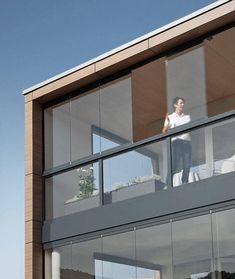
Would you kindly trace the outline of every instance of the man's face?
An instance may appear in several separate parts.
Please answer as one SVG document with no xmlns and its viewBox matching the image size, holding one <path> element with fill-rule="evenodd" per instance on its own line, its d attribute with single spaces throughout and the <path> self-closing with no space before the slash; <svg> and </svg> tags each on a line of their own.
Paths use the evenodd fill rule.
<svg viewBox="0 0 235 279">
<path fill-rule="evenodd" d="M 184 101 L 185 100 L 179 99 L 175 105 L 174 106 L 176 110 L 182 111 L 183 109 L 185 104 Z"/>
</svg>

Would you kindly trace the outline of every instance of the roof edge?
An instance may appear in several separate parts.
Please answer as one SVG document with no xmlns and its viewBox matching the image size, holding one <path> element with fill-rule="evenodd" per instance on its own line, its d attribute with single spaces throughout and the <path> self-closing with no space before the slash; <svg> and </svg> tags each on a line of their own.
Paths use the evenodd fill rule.
<svg viewBox="0 0 235 279">
<path fill-rule="evenodd" d="M 181 18 L 161 27 L 154 30 L 148 33 L 130 41 L 129 42 L 122 45 L 102 54 L 83 63 L 50 78 L 34 85 L 22 91 L 22 94 L 25 95 L 37 89 L 55 81 L 88 66 L 116 53 L 149 38 L 170 29 L 191 19 L 211 10 L 212 10 L 226 3 L 233 1 L 234 0 L 218 0 L 216 2 L 206 6 L 196 11 Z"/>
</svg>

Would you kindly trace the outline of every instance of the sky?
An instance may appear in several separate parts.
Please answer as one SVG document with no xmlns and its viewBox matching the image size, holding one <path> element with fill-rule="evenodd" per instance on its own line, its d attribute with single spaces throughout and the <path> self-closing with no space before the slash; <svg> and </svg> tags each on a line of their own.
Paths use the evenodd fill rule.
<svg viewBox="0 0 235 279">
<path fill-rule="evenodd" d="M 22 94 L 23 90 L 33 85 L 78 65 L 101 54 L 160 27 L 207 5 L 216 1 L 210 0 L 82 0 L 0 0 L 0 95 L 1 99 L 0 106 L 0 176 L 1 180 L 0 185 L 0 260 L 1 278 L 24 279 L 24 100 Z"/>
</svg>

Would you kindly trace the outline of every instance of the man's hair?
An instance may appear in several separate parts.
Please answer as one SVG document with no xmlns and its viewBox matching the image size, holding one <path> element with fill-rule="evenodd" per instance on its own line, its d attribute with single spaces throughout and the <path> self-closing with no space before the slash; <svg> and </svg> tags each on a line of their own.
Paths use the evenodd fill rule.
<svg viewBox="0 0 235 279">
<path fill-rule="evenodd" d="M 173 109 L 175 109 L 174 105 L 178 103 L 179 100 L 183 100 L 184 104 L 185 103 L 185 99 L 182 97 L 177 96 L 177 97 L 174 98 L 172 104 Z"/>
</svg>

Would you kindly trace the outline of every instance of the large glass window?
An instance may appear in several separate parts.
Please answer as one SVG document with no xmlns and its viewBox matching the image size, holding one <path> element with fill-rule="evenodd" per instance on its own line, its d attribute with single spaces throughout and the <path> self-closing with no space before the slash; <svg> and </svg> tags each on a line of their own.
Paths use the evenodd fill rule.
<svg viewBox="0 0 235 279">
<path fill-rule="evenodd" d="M 164 224 L 140 229 L 136 228 L 136 255 L 137 277 L 139 279 L 172 279 L 172 258 L 171 235 L 171 223 Z"/>
<path fill-rule="evenodd" d="M 235 71 L 235 53 L 234 49 L 235 39 L 235 27 L 214 35 L 205 40 L 203 44 L 204 48 L 205 56 L 205 68 L 206 86 L 206 90 L 207 112 L 209 117 L 215 115 L 216 115 L 235 109 L 235 85 L 234 81 Z"/>
<path fill-rule="evenodd" d="M 163 126 L 164 120 L 167 110 L 166 85 L 166 76 L 165 61 L 165 57 L 163 57 L 147 64 L 132 71 L 131 80 L 132 78 L 132 93 L 133 107 L 132 111 L 133 115 L 133 139 L 135 142 L 155 135 L 160 134 Z"/>
<path fill-rule="evenodd" d="M 100 113 L 101 125 L 100 129 L 101 143 L 101 151 L 103 151 L 123 144 L 133 142 L 132 127 L 132 104 L 131 85 L 131 81 L 130 77 L 126 77 L 113 82 L 109 83 L 101 87 L 100 92 Z"/>
<path fill-rule="evenodd" d="M 212 141 L 211 147 L 213 151 L 213 160 L 214 164 L 213 167 L 213 171 L 215 175 L 228 173 L 230 172 L 234 172 L 235 170 L 235 148 L 234 144 L 235 140 L 235 119 L 231 119 L 224 122 L 216 124 L 211 127 L 212 133 L 213 143 Z"/>
<path fill-rule="evenodd" d="M 99 260 L 97 260 L 97 255 L 101 255 L 102 249 L 102 245 L 101 238 L 95 239 L 78 243 L 70 243 L 72 244 L 45 250 L 45 279 L 74 279 L 76 278 L 89 279 L 93 278 L 100 279 L 102 278 L 102 262 Z"/>
<path fill-rule="evenodd" d="M 64 102 L 64 103 L 45 109 L 44 114 L 44 132 L 45 136 L 44 140 L 45 152 L 45 169 L 47 169 L 70 162 L 70 102 Z"/>
<path fill-rule="evenodd" d="M 167 163 L 166 144 L 164 140 L 153 144 L 147 145 L 132 151 L 104 160 L 104 176 L 104 199 L 105 203 L 115 202 L 131 198 L 142 195 L 161 190 L 166 189 Z"/>
<path fill-rule="evenodd" d="M 224 279 L 229 277 L 234 279 L 235 273 L 235 222 L 234 224 L 235 209 L 231 209 L 213 214 L 213 229 L 214 259 L 215 269 L 218 273 L 217 278 L 221 278 Z"/>
<path fill-rule="evenodd" d="M 186 279 L 188 278 L 193 279 L 197 279 L 205 277 L 212 271 L 212 246 L 211 223 L 211 219 L 209 214 L 207 215 L 201 216 L 178 221 L 172 222 L 172 240 L 174 276 L 175 279 Z"/>
<path fill-rule="evenodd" d="M 100 152 L 100 119 L 99 96 L 99 91 L 98 89 L 72 99 L 71 100 L 71 161 L 77 160 L 90 155 L 95 154 Z M 94 141 L 92 133 L 93 135 L 94 126 L 96 129 L 96 135 L 97 137 Z"/>
<path fill-rule="evenodd" d="M 186 279 L 233 278 L 235 273 L 235 228 L 233 220 L 235 212 L 235 208 L 180 220 L 172 220 L 162 224 L 153 224 L 143 227 L 130 228 L 128 231 L 118 231 L 91 239 L 54 248 L 45 250 L 45 271 L 46 279 L 68 279 L 78 278 L 89 279 L 93 278 L 126 279 L 170 279 L 174 278 Z"/>
<path fill-rule="evenodd" d="M 72 263 L 72 245 L 70 244 L 68 245 L 62 246 L 51 249 L 45 250 L 45 269 L 44 271 L 45 279 L 62 279 L 75 278 L 70 276 L 74 275 L 73 274 Z"/>
<path fill-rule="evenodd" d="M 132 231 L 103 237 L 103 246 L 102 260 L 103 278 L 116 279 L 122 278 L 123 279 L 132 279 L 136 278 L 136 272 L 135 249 L 135 237 L 133 229 Z"/>
<path fill-rule="evenodd" d="M 51 219 L 81 211 L 96 207 L 100 205 L 99 188 L 99 176 L 98 163 L 94 163 L 60 174 L 56 175 L 52 177 L 46 179 L 45 186 L 45 197 L 46 219 Z"/>
<path fill-rule="evenodd" d="M 98 255 L 101 255 L 102 251 L 102 242 L 101 238 L 91 240 L 87 241 L 73 244 L 72 247 L 72 264 L 73 276 L 69 277 L 72 279 L 79 278 L 89 279 L 93 278 L 98 279 L 104 278 L 102 276 L 103 270 L 102 263 L 103 262 L 98 259 Z"/>
<path fill-rule="evenodd" d="M 205 72 L 205 65 L 204 50 L 202 46 L 197 47 L 189 49 L 172 56 L 168 57 L 165 62 L 166 71 L 167 99 L 167 111 L 170 113 L 176 112 L 177 114 L 182 113 L 189 116 L 191 121 L 205 118 L 207 116 L 206 105 L 206 95 Z M 184 98 L 184 106 L 181 111 L 178 112 L 175 106 L 175 97 Z M 180 120 L 182 121 L 174 121 L 176 127 L 183 124 L 188 122 Z M 170 122 L 170 128 L 173 128 L 173 124 L 172 126 Z M 171 117 L 170 120 L 171 123 Z"/>
<path fill-rule="evenodd" d="M 233 47 L 235 40 L 235 28 L 233 27 L 206 39 L 200 44 L 157 59 L 133 70 L 130 75 L 123 77 L 102 85 L 93 90 L 77 96 L 66 102 L 45 109 L 45 170 L 104 151 L 117 146 L 138 141 L 161 133 L 164 125 L 169 129 L 194 121 L 200 120 L 235 109 L 235 97 L 234 93 L 235 87 L 234 79 L 235 73 L 235 56 Z M 181 108 L 177 101 L 177 97 L 183 102 Z"/>
</svg>

